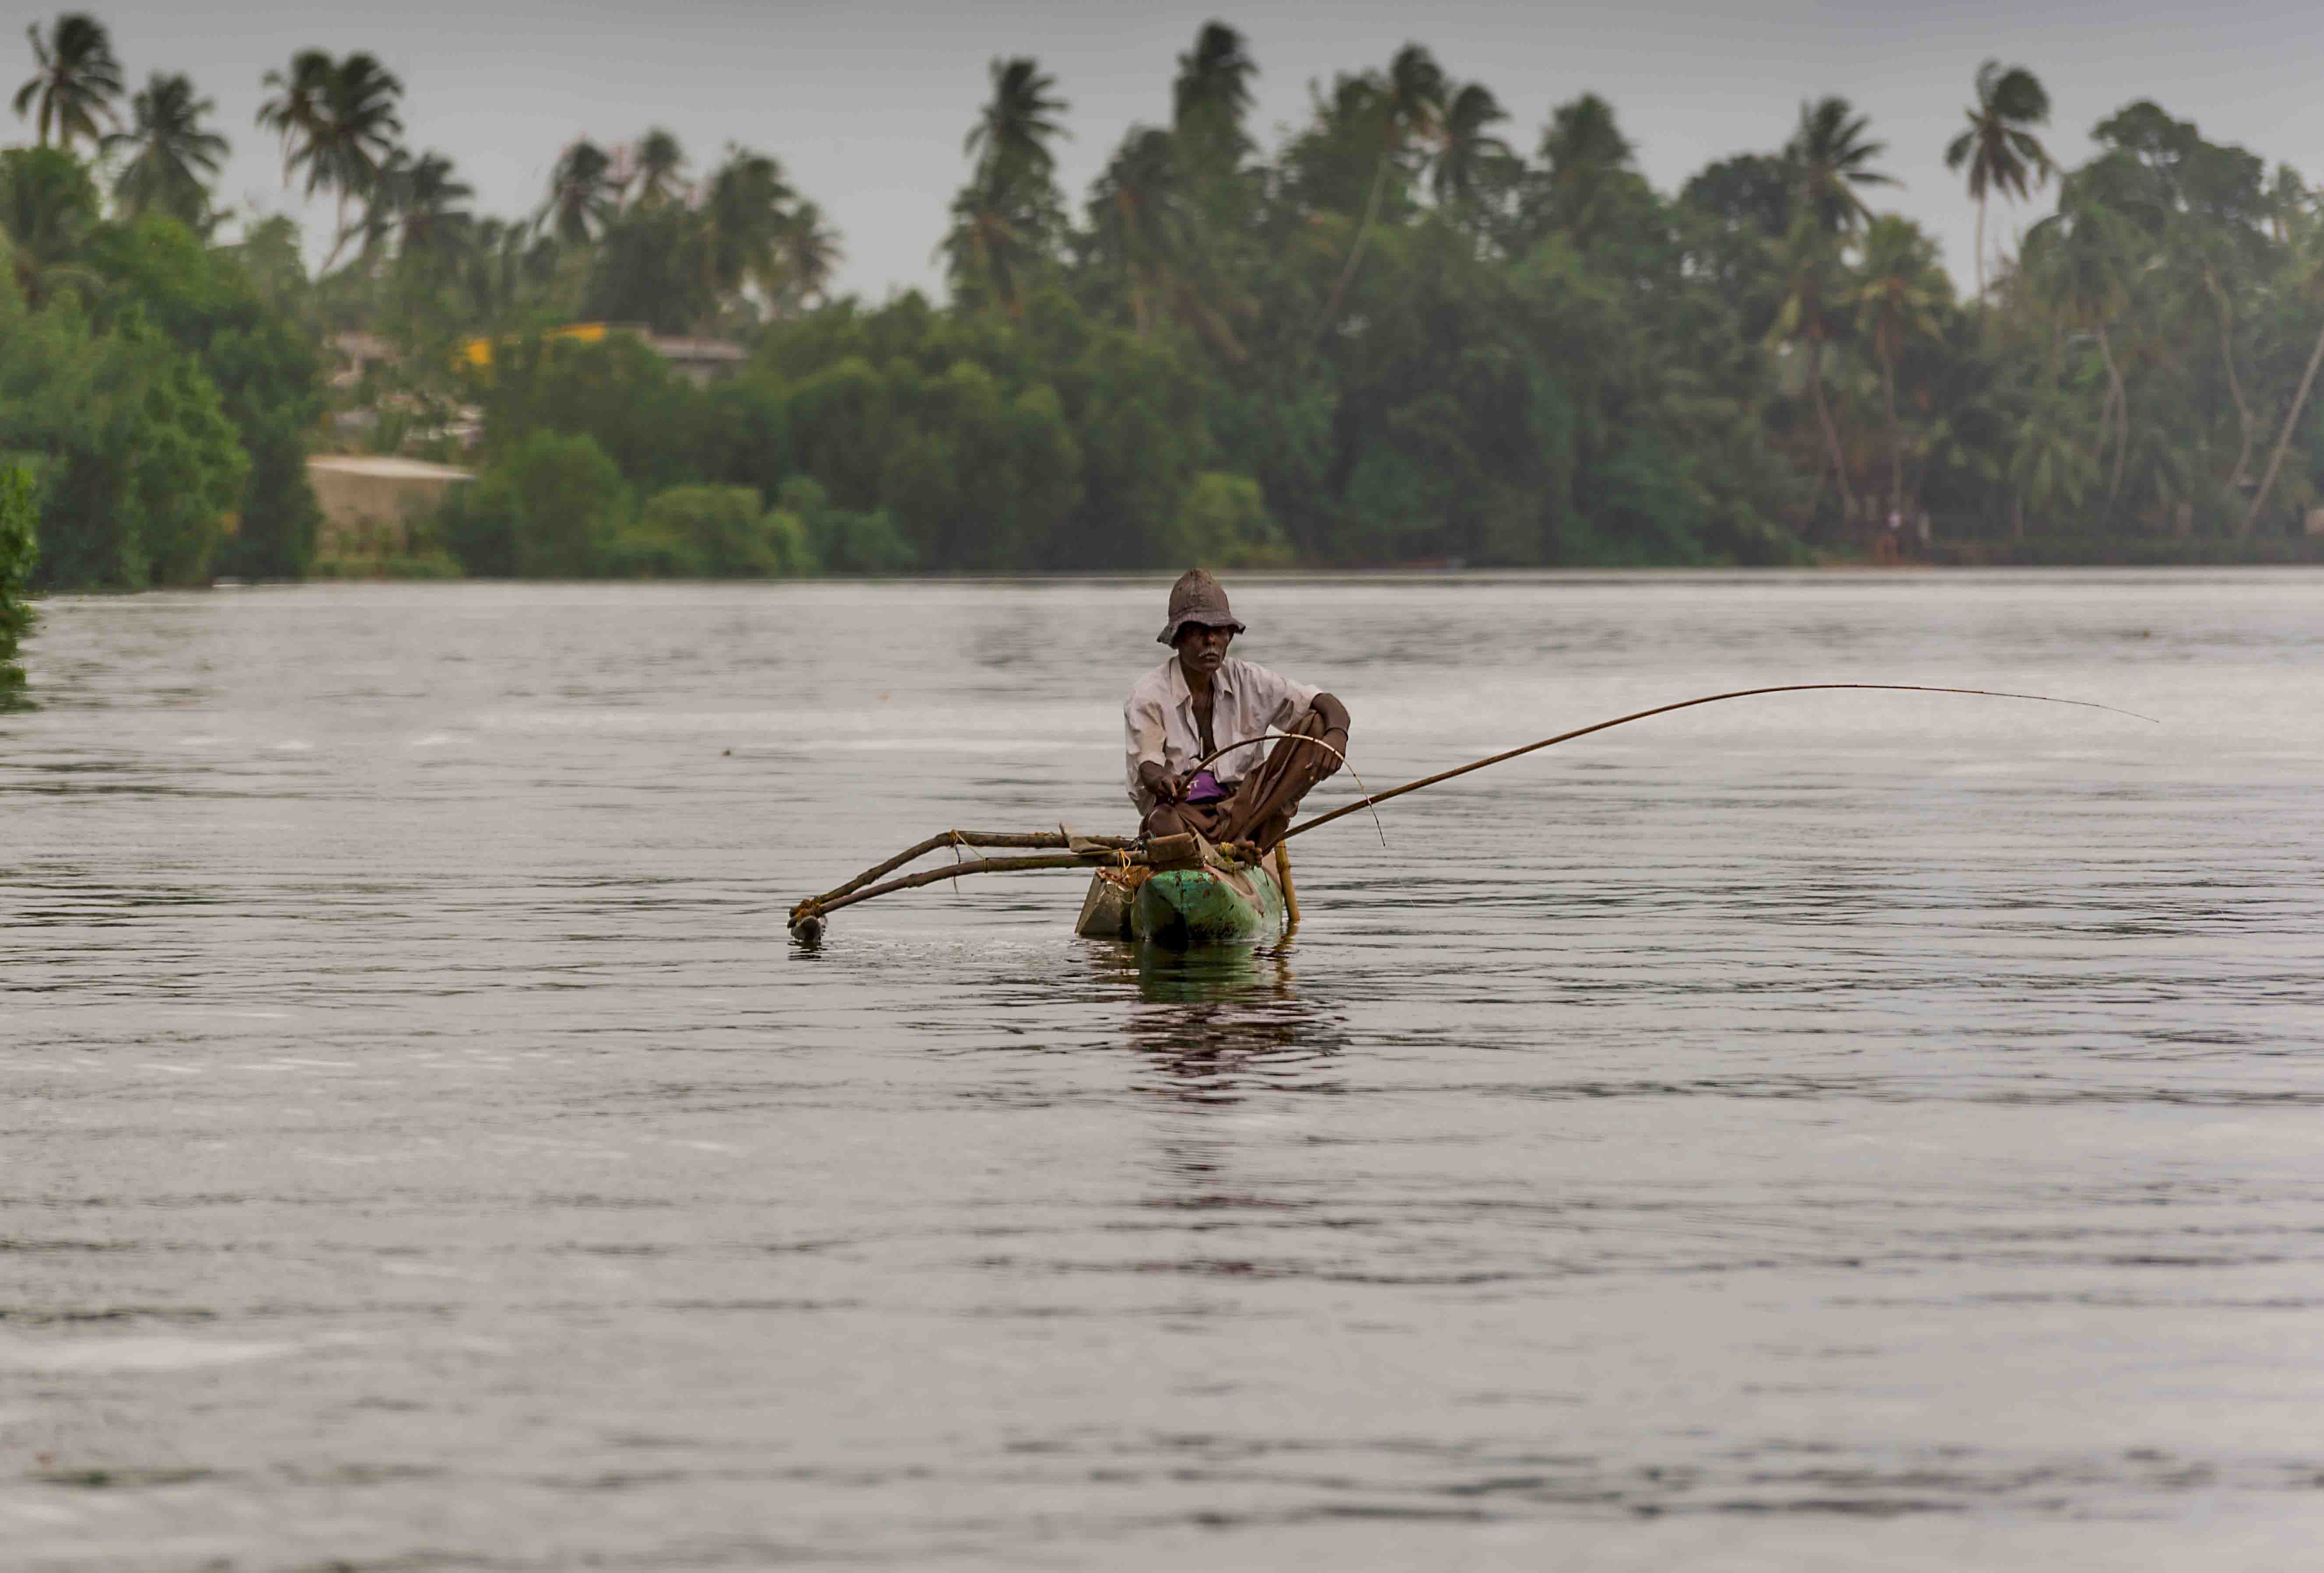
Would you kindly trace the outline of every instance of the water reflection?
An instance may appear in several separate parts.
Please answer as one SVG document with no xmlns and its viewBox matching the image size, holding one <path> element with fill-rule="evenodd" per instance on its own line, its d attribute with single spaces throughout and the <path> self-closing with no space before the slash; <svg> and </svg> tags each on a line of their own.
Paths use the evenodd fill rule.
<svg viewBox="0 0 2324 1573">
<path fill-rule="evenodd" d="M 1297 983 L 1292 944 L 1267 948 L 1224 947 L 1188 952 L 1108 943 L 1092 946 L 1091 965 L 1124 995 L 1123 1041 L 1138 1056 L 1141 1069 L 1130 1085 L 1154 1103 L 1153 1186 L 1141 1206 L 1171 1213 L 1217 1216 L 1212 1223 L 1192 1223 L 1175 1251 L 1135 1263 L 1138 1272 L 1204 1276 L 1277 1276 L 1297 1269 L 1274 1235 L 1244 1234 L 1233 1218 L 1301 1212 L 1310 1204 L 1280 1185 L 1279 1143 L 1303 1123 L 1282 1117 L 1296 1108 L 1267 1108 L 1289 1095 L 1339 1095 L 1347 1089 L 1338 1067 L 1348 1043 L 1341 1014 L 1305 995 Z"/>
<path fill-rule="evenodd" d="M 1142 1057 L 1154 1078 L 1140 1087 L 1186 1104 L 1232 1104 L 1259 1090 L 1336 1090 L 1339 1083 L 1327 1069 L 1345 1048 L 1345 1030 L 1339 1014 L 1308 999 L 1297 987 L 1290 943 L 1267 948 L 1223 947 L 1189 952 L 1101 942 L 1091 945 L 1091 963 L 1100 976 L 1137 993 L 1123 1026 L 1125 1042 Z"/>
</svg>

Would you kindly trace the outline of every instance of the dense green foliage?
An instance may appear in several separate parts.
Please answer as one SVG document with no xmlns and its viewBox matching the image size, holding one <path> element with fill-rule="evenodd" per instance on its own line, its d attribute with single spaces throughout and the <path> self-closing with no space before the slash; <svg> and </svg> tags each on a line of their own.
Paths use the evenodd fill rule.
<svg viewBox="0 0 2324 1573">
<path fill-rule="evenodd" d="M 194 83 L 162 71 L 133 97 L 101 23 L 70 15 L 36 35 L 40 69 L 17 99 L 42 145 L 0 153 L 0 208 L 14 290 L 0 305 L 0 448 L 35 460 L 47 584 L 131 585 L 305 571 L 318 525 L 303 456 L 330 429 L 373 449 L 477 464 L 431 543 L 473 574 L 682 576 L 1286 565 L 1776 563 L 1860 555 L 2040 560 L 2294 557 L 2324 478 L 2324 206 L 2298 176 L 2138 101 L 2097 126 L 2098 156 L 2061 171 L 2043 143 L 2049 98 L 2030 70 L 1987 61 L 1944 157 L 1978 210 L 1972 289 L 1964 297 L 1914 225 L 1877 205 L 1897 180 L 1869 119 L 1836 96 L 1804 103 L 1783 143 L 1715 162 L 1671 194 L 1645 180 L 1610 106 L 1589 94 L 1547 110 L 1529 152 L 1490 88 L 1454 78 L 1422 45 L 1315 88 L 1308 116 L 1263 149 L 1250 124 L 1258 65 L 1233 28 L 1211 23 L 1178 59 L 1167 125 L 1132 126 L 1080 202 L 1056 182 L 1069 90 L 1029 58 L 993 60 L 942 246 L 949 299 L 827 300 L 837 241 L 772 156 L 733 145 L 699 176 L 669 132 L 564 148 L 534 213 L 484 218 L 449 156 L 405 145 L 403 83 L 378 57 L 303 50 L 265 76 L 259 129 L 281 141 L 284 183 L 334 205 L 322 275 L 310 281 L 287 220 L 215 245 L 208 176 L 226 147 Z M 732 375 L 703 387 L 678 372 L 646 334 L 711 336 L 746 352 Z M 2015 254 L 1987 254 L 1987 207 L 2053 199 Z M 365 335 L 362 374 L 327 399 L 314 347 L 334 331 Z M 78 150 L 103 147 L 111 208 Z"/>
<path fill-rule="evenodd" d="M 266 302 L 234 253 L 206 245 L 180 222 L 152 217 L 103 228 L 88 246 L 90 264 L 109 286 L 100 318 L 137 311 L 195 359 L 215 386 L 249 463 L 246 485 L 231 504 L 239 526 L 211 565 L 216 572 L 254 578 L 295 578 L 303 571 L 313 550 L 318 511 L 305 477 L 306 437 L 322 412 L 318 359 L 310 334 Z"/>
<path fill-rule="evenodd" d="M 28 458 L 38 479 L 42 587 L 121 588 L 207 582 L 217 572 L 295 578 L 309 560 L 317 511 L 304 472 L 307 436 L 323 409 L 312 337 L 263 295 L 233 253 L 209 245 L 183 224 L 160 213 L 108 222 L 89 171 L 57 148 L 0 151 L 0 232 L 11 265 L 0 282 L 0 451 Z"/>
<path fill-rule="evenodd" d="M 1213 24 L 1181 60 L 1170 126 L 1132 128 L 1074 221 L 1049 153 L 1067 111 L 1057 84 L 1029 60 L 997 61 L 945 246 L 953 300 L 801 309 L 754 288 L 707 289 L 668 325 L 733 328 L 759 313 L 749 366 L 706 392 L 667 372 L 640 342 L 585 347 L 518 336 L 475 394 L 494 453 L 544 430 L 591 434 L 633 486 L 749 486 L 769 495 L 804 475 L 839 507 L 884 514 L 921 569 L 1146 569 L 1185 562 L 1774 563 L 1832 553 L 2100 560 L 2285 554 L 2317 493 L 2324 441 L 2310 396 L 2308 349 L 2324 337 L 2324 213 L 2300 179 L 2138 103 L 2098 127 L 2102 153 L 2081 170 L 2058 171 L 2038 137 L 2048 99 L 2030 72 L 1987 63 L 1949 161 L 1983 208 L 2057 185 L 2058 209 L 1965 301 L 1915 226 L 1874 205 L 1893 181 L 1867 118 L 1836 97 L 1806 104 L 1783 146 L 1713 163 L 1673 197 L 1648 186 L 1608 105 L 1588 95 L 1553 111 L 1529 159 L 1496 134 L 1508 119 L 1488 88 L 1452 80 L 1417 46 L 1316 92 L 1313 117 L 1264 161 L 1246 125 L 1254 66 L 1232 30 Z M 571 245 L 597 237 L 586 271 L 570 257 L 534 267 L 531 302 L 598 301 L 608 267 L 640 271 L 668 214 L 605 177 L 583 203 L 567 179 L 551 196 Z"/>
<path fill-rule="evenodd" d="M 42 552 L 37 582 L 45 587 L 142 588 L 150 583 L 189 583 L 203 580 L 227 515 L 242 489 L 249 467 L 215 386 L 198 361 L 134 312 L 109 330 L 97 328 L 70 297 L 36 311 L 5 281 L 0 281 L 0 451 L 30 461 L 40 487 Z"/>
<path fill-rule="evenodd" d="M 876 575 L 913 567 L 918 556 L 881 510 L 854 511 L 835 505 L 816 480 L 799 475 L 784 483 L 772 508 L 752 485 L 677 484 L 655 492 L 639 506 L 613 461 L 594 436 L 535 429 L 484 469 L 474 486 L 456 491 L 438 523 L 439 541 L 466 572 L 485 577 L 759 578 L 836 572 Z"/>
<path fill-rule="evenodd" d="M 0 711 L 22 705 L 25 674 L 14 662 L 22 638 L 32 628 L 32 615 L 25 597 L 38 551 L 35 532 L 36 510 L 32 473 L 24 466 L 13 464 L 0 467 Z"/>
</svg>

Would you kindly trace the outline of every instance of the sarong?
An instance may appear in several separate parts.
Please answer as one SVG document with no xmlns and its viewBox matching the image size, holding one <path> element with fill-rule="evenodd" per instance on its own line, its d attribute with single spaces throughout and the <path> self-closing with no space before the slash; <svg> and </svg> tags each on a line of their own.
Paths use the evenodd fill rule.
<svg viewBox="0 0 2324 1573">
<path fill-rule="evenodd" d="M 1207 804 L 1160 803 L 1145 815 L 1140 830 L 1148 837 L 1197 832 L 1213 844 L 1249 840 L 1266 851 L 1281 839 L 1304 796 L 1339 762 L 1326 748 L 1308 744 L 1277 741 L 1257 770 L 1240 780 L 1227 797 Z M 1289 736 L 1323 739 L 1328 729 L 1322 717 L 1312 708 L 1286 731 Z"/>
</svg>

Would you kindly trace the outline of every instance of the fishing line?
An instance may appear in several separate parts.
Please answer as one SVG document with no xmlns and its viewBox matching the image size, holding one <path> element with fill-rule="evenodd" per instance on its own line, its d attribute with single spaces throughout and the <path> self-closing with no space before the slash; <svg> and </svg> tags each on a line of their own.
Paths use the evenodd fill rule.
<svg viewBox="0 0 2324 1573">
<path fill-rule="evenodd" d="M 2026 693 L 1941 686 L 1849 682 L 1778 685 L 1709 695 L 1654 708 L 1582 727 L 1495 754 L 1371 795 L 1289 828 L 1283 840 L 1345 816 L 1360 808 L 1371 808 L 1377 823 L 1376 804 L 1553 745 L 1618 726 L 1700 705 L 1766 694 L 1820 690 L 1867 690 L 1940 693 L 2010 699 L 2093 708 L 2158 724 L 2158 718 L 2101 703 Z"/>
<path fill-rule="evenodd" d="M 1270 740 L 1313 744 L 1333 754 L 1349 772 L 1360 791 L 1369 794 L 1369 790 L 1343 753 L 1314 736 L 1268 731 L 1256 737 L 1223 746 L 1195 763 L 1188 772 L 1189 776 L 1205 768 L 1217 759 L 1232 751 Z M 1383 847 L 1388 846 L 1384 829 L 1375 810 L 1373 817 Z M 1368 796 L 1364 801 L 1374 800 Z"/>
</svg>

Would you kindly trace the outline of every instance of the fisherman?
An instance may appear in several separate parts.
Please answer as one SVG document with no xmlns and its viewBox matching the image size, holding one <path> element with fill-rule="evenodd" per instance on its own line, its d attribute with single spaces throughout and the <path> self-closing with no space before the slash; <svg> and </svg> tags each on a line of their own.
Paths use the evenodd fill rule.
<svg viewBox="0 0 2324 1573">
<path fill-rule="evenodd" d="M 1176 653 L 1136 683 L 1125 705 L 1129 790 L 1148 837 L 1196 831 L 1213 844 L 1245 840 L 1267 848 L 1281 838 L 1299 801 L 1317 782 L 1337 773 L 1349 743 L 1350 714 L 1338 699 L 1228 654 L 1229 644 L 1245 626 L 1233 617 L 1225 592 L 1211 574 L 1195 569 L 1183 575 L 1171 588 L 1166 626 L 1157 638 Z M 1270 732 L 1316 741 L 1258 743 Z M 1237 744 L 1250 744 L 1203 765 L 1213 754 Z"/>
</svg>

